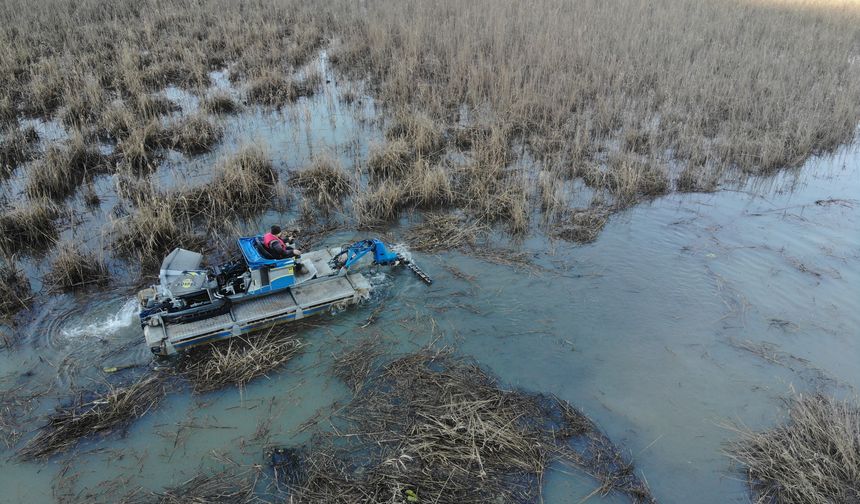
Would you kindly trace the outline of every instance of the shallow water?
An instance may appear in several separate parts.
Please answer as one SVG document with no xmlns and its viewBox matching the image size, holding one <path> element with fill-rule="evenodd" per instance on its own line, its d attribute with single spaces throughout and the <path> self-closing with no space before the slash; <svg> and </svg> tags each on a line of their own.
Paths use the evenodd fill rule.
<svg viewBox="0 0 860 504">
<path fill-rule="evenodd" d="M 748 502 L 747 487 L 722 451 L 735 434 L 726 426 L 735 421 L 757 429 L 773 425 L 783 417 L 781 398 L 796 390 L 853 394 L 860 385 L 860 200 L 860 153 L 848 149 L 771 180 L 755 180 L 714 194 L 670 195 L 613 216 L 598 240 L 587 247 L 549 241 L 538 232 L 519 246 L 530 253 L 537 268 L 496 264 L 456 252 L 439 256 L 414 253 L 417 262 L 436 279 L 429 289 L 406 271 L 372 271 L 379 288 L 372 303 L 316 318 L 317 326 L 301 332 L 307 350 L 276 374 L 252 382 L 245 390 L 229 389 L 199 396 L 176 392 L 124 432 L 82 443 L 75 452 L 55 457 L 46 463 L 17 463 L 6 449 L 0 465 L 1 502 L 50 502 L 120 476 L 152 490 L 185 481 L 202 468 L 222 468 L 228 459 L 241 464 L 262 463 L 265 443 L 295 445 L 307 442 L 313 430 L 295 432 L 320 409 L 350 398 L 346 387 L 330 376 L 331 355 L 359 338 L 379 334 L 394 352 L 413 350 L 433 342 L 473 357 L 508 385 L 557 395 L 579 407 L 628 452 L 660 502 Z M 71 386 L 94 388 L 116 376 L 104 374 L 102 367 L 141 365 L 118 373 L 121 377 L 145 370 L 151 360 L 133 316 L 133 275 L 117 270 L 118 283 L 109 292 L 45 296 L 11 328 L 18 344 L 0 351 L 0 385 L 27 383 L 36 389 L 51 388 L 35 412 L 48 412 Z M 262 142 L 283 172 L 302 168 L 312 156 L 325 152 L 340 158 L 347 168 L 366 159 L 368 146 L 381 138 L 371 100 L 351 107 L 338 103 L 335 77 L 327 72 L 330 81 L 322 94 L 274 114 L 254 108 L 224 120 L 225 139 L 214 152 L 189 161 L 179 156 L 167 160 L 155 175 L 161 186 L 196 183 L 209 177 L 211 165 L 243 143 Z M 63 232 L 99 250 L 106 239 L 102 228 L 116 203 L 110 176 L 97 183 L 104 203 Z M 593 480 L 568 468 L 558 468 L 546 478 L 545 502 L 577 502 L 596 488 Z M 336 245 L 369 234 L 346 231 L 328 237 L 326 243 Z M 293 217 L 270 213 L 248 230 Z M 45 259 L 33 258 L 26 264 L 34 274 L 44 273 Z M 271 420 L 271 436 L 254 440 L 258 426 Z M 364 327 L 374 307 L 385 306 L 375 322 Z M 621 496 L 608 496 L 591 502 L 626 502 Z M 68 489 L 60 484 L 76 474 L 78 478 Z M 824 199 L 842 199 L 846 203 L 815 204 Z M 747 349 L 766 348 L 765 358 Z M 451 268 L 474 277 L 461 280 Z M 215 85 L 229 86 L 222 74 Z M 6 190 L 16 193 L 13 179 Z"/>
</svg>

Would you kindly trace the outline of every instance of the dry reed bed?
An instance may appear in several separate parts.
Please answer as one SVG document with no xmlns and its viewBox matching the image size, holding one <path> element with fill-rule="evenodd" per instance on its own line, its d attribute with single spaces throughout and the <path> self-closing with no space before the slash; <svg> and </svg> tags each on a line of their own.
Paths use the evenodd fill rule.
<svg viewBox="0 0 860 504">
<path fill-rule="evenodd" d="M 550 191 L 540 191 L 552 223 L 565 209 L 556 189 L 568 178 L 581 178 L 613 200 L 607 207 L 613 211 L 671 190 L 711 191 L 727 170 L 761 174 L 801 163 L 812 154 L 828 151 L 850 140 L 860 116 L 860 68 L 854 28 L 860 21 L 860 10 L 850 3 L 818 4 L 711 2 L 664 0 L 646 3 L 624 0 L 611 12 L 599 1 L 539 0 L 537 4 L 484 0 L 454 6 L 442 0 L 428 2 L 375 0 L 361 6 L 342 0 L 315 7 L 294 0 L 278 3 L 251 1 L 238 7 L 215 0 L 174 2 L 169 6 L 86 0 L 73 5 L 47 0 L 37 10 L 13 0 L 0 7 L 0 41 L 12 49 L 0 55 L 0 120 L 11 122 L 18 114 L 55 115 L 86 139 L 94 132 L 117 140 L 122 162 L 136 169 L 154 166 L 166 145 L 192 154 L 211 147 L 220 135 L 219 127 L 198 118 L 175 128 L 160 127 L 158 117 L 175 109 L 167 99 L 151 93 L 168 85 L 182 86 L 205 98 L 209 92 L 207 71 L 229 67 L 232 82 L 243 81 L 248 100 L 277 106 L 311 94 L 320 86 L 322 75 L 300 68 L 326 41 L 334 41 L 329 60 L 350 75 L 366 78 L 370 91 L 385 103 L 392 123 L 385 133 L 389 143 L 373 152 L 367 166 L 375 181 L 355 205 L 360 226 L 389 221 L 408 206 L 454 205 L 471 211 L 481 222 L 504 222 L 513 234 L 528 231 L 532 193 L 531 160 L 560 181 L 547 180 Z M 81 169 L 33 171 L 30 193 L 63 198 L 82 181 Z M 227 96 L 215 94 L 203 102 L 203 109 L 219 114 L 236 110 Z M 469 152 L 466 167 L 436 162 L 451 147 Z M 420 178 L 425 181 L 418 195 L 392 186 Z M 517 157 L 527 160 L 527 169 L 509 167 Z M 21 148 L 12 147 L 12 157 L 20 157 Z"/>
<path fill-rule="evenodd" d="M 740 438 L 729 447 L 729 455 L 745 468 L 755 503 L 802 504 L 850 503 L 860 501 L 860 406 L 849 401 L 815 394 L 798 396 L 790 402 L 789 418 L 784 424 L 762 432 L 756 432 L 746 428 L 736 428 Z"/>
<path fill-rule="evenodd" d="M 476 365 L 445 353 L 424 351 L 400 358 L 383 366 L 359 387 L 352 401 L 340 410 L 333 422 L 338 427 L 332 435 L 317 435 L 304 459 L 298 481 L 288 486 L 296 502 L 406 502 L 410 492 L 419 499 L 441 503 L 484 502 L 537 502 L 543 475 L 552 463 L 566 461 L 579 465 L 599 479 L 602 493 L 617 491 L 626 493 L 636 502 L 654 502 L 647 487 L 633 474 L 631 467 L 588 418 L 557 398 L 506 390 Z M 586 447 L 578 452 L 570 442 L 580 440 Z"/>
<path fill-rule="evenodd" d="M 94 397 L 84 392 L 79 392 L 71 404 L 58 406 L 55 412 L 49 416 L 48 421 L 18 452 L 18 456 L 24 460 L 40 459 L 71 449 L 83 438 L 97 434 L 103 434 L 126 427 L 134 420 L 146 414 L 166 395 L 167 389 L 162 377 L 158 375 L 147 375 L 126 386 L 117 386 L 109 385 L 105 392 Z"/>
<path fill-rule="evenodd" d="M 188 354 L 176 371 L 189 380 L 195 393 L 204 393 L 220 389 L 227 386 L 243 387 L 253 379 L 270 374 L 291 360 L 300 353 L 304 345 L 299 339 L 289 336 L 292 332 L 270 330 L 265 334 L 251 335 L 245 338 L 235 338 L 223 343 L 210 345 L 204 349 Z"/>
</svg>

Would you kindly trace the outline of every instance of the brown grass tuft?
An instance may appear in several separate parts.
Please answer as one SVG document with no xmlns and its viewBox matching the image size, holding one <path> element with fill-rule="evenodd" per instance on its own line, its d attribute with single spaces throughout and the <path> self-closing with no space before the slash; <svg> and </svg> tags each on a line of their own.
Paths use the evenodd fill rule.
<svg viewBox="0 0 860 504">
<path fill-rule="evenodd" d="M 676 190 L 682 192 L 712 192 L 716 190 L 718 183 L 716 175 L 712 173 L 704 166 L 697 166 L 689 163 L 680 173 L 676 181 Z"/>
<path fill-rule="evenodd" d="M 33 144 L 38 140 L 38 135 L 34 129 L 17 127 L 5 131 L 0 142 L 0 179 L 10 175 L 18 166 L 30 160 L 35 156 L 36 152 Z"/>
<path fill-rule="evenodd" d="M 157 269 L 164 256 L 177 246 L 192 250 L 201 247 L 204 240 L 191 232 L 193 228 L 189 219 L 185 219 L 176 209 L 176 202 L 162 197 L 151 197 L 139 200 L 137 210 L 134 214 L 119 219 L 113 223 L 113 232 L 115 236 L 111 242 L 114 249 L 120 256 L 136 261 L 145 270 Z"/>
<path fill-rule="evenodd" d="M 31 299 L 30 286 L 29 280 L 24 272 L 20 270 L 15 262 L 11 260 L 3 260 L 0 264 L 0 281 L 4 286 L 0 293 L 0 317 L 8 318 L 13 315 L 19 310 L 25 308 L 29 305 Z"/>
<path fill-rule="evenodd" d="M 311 74 L 303 80 L 297 80 L 289 79 L 276 71 L 268 71 L 263 73 L 248 84 L 247 91 L 247 98 L 249 102 L 268 106 L 279 107 L 294 102 L 300 98 L 312 96 L 321 82 L 322 77 L 317 73 Z"/>
<path fill-rule="evenodd" d="M 136 173 L 140 173 L 153 170 L 157 167 L 160 159 L 159 150 L 170 146 L 172 142 L 172 132 L 165 128 L 158 119 L 154 118 L 143 123 L 127 126 L 131 129 L 122 132 L 123 137 L 117 147 L 117 151 L 120 155 L 121 164 L 130 168 Z"/>
<path fill-rule="evenodd" d="M 146 119 L 150 119 L 173 112 L 181 110 L 179 106 L 164 96 L 155 94 L 138 94 L 130 102 L 132 109 L 139 115 Z"/>
<path fill-rule="evenodd" d="M 29 201 L 25 204 L 20 204 L 5 211 L 0 217 L 0 249 L 12 252 L 26 249 L 47 250 L 57 239 L 57 229 L 54 221 L 60 216 L 60 208 L 50 200 L 39 199 Z"/>
<path fill-rule="evenodd" d="M 194 115 L 185 119 L 169 128 L 170 136 L 170 147 L 188 155 L 194 155 L 203 153 L 211 150 L 214 145 L 221 140 L 223 133 L 223 128 L 216 124 L 206 117 L 202 115 Z"/>
<path fill-rule="evenodd" d="M 412 173 L 406 183 L 408 187 L 409 199 L 415 205 L 425 208 L 439 208 L 448 206 L 454 203 L 455 197 L 453 182 L 449 171 L 443 166 L 431 166 L 429 162 L 420 158 L 414 165 Z"/>
<path fill-rule="evenodd" d="M 404 139 L 410 145 L 415 155 L 421 157 L 438 157 L 444 152 L 445 140 L 441 128 L 435 124 L 433 120 L 424 115 L 402 114 L 395 119 L 394 124 L 384 133 L 388 140 Z"/>
<path fill-rule="evenodd" d="M 813 503 L 846 503 L 860 501 L 860 407 L 856 404 L 817 394 L 798 396 L 791 401 L 788 423 L 763 432 L 755 432 L 746 428 L 735 428 L 740 438 L 729 447 L 729 455 L 746 468 L 749 483 L 756 503 L 804 504 Z"/>
<path fill-rule="evenodd" d="M 596 240 L 608 220 L 609 212 L 606 208 L 593 207 L 591 208 L 584 208 L 574 209 L 570 211 L 563 217 L 556 235 L 562 239 L 579 243 L 590 243 Z"/>
<path fill-rule="evenodd" d="M 306 195 L 314 199 L 317 207 L 327 212 L 328 211 L 339 207 L 343 199 L 351 190 L 351 180 L 349 175 L 336 160 L 326 157 L 316 158 L 310 167 L 295 173 L 291 179 L 291 185 L 302 188 Z"/>
<path fill-rule="evenodd" d="M 206 111 L 213 114 L 234 114 L 241 110 L 241 105 L 228 93 L 224 91 L 218 91 L 213 93 L 202 101 L 202 108 Z"/>
<path fill-rule="evenodd" d="M 353 212 L 359 227 L 364 228 L 376 226 L 390 222 L 397 218 L 404 207 L 408 205 L 408 191 L 402 184 L 386 179 L 375 187 L 360 194 L 353 199 Z"/>
<path fill-rule="evenodd" d="M 412 169 L 412 154 L 408 143 L 402 139 L 391 141 L 382 146 L 372 146 L 368 161 L 368 171 L 372 178 L 376 179 L 380 179 L 396 177 L 403 177 Z"/>
<path fill-rule="evenodd" d="M 29 168 L 26 189 L 27 195 L 31 198 L 47 197 L 58 200 L 63 199 L 72 194 L 81 183 L 97 174 L 106 172 L 110 168 L 107 159 L 97 148 L 88 145 L 81 135 L 76 134 L 62 147 L 50 146 L 43 159 Z"/>
<path fill-rule="evenodd" d="M 53 288 L 61 290 L 77 290 L 92 285 L 105 285 L 109 279 L 108 269 L 104 261 L 94 253 L 82 250 L 77 244 L 70 242 L 61 242 L 54 247 L 57 252 L 53 261 L 51 271 L 47 277 L 47 281 Z"/>
</svg>

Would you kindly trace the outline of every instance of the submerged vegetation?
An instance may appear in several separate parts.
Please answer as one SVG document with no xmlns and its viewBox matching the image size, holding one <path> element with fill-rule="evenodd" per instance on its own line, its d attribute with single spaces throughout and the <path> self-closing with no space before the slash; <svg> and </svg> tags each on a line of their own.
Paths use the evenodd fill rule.
<svg viewBox="0 0 860 504">
<path fill-rule="evenodd" d="M 784 424 L 762 432 L 755 432 L 746 428 L 738 429 L 740 437 L 729 449 L 730 455 L 746 469 L 749 483 L 757 503 L 797 504 L 851 502 L 860 501 L 860 407 L 854 403 L 816 394 L 798 396 L 791 401 L 788 421 Z"/>
</svg>

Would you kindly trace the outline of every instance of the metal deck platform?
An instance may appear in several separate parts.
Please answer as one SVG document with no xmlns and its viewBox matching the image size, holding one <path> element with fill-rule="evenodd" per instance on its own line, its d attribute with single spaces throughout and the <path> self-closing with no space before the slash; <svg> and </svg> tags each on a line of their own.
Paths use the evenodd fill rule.
<svg viewBox="0 0 860 504">
<path fill-rule="evenodd" d="M 316 272 L 317 278 L 306 279 L 300 284 L 285 291 L 234 303 L 228 312 L 217 316 L 184 324 L 145 326 L 144 332 L 147 343 L 154 354 L 167 355 L 206 343 L 237 336 L 284 322 L 297 320 L 335 306 L 356 303 L 368 297 L 371 287 L 367 279 L 360 273 L 354 273 L 343 276 L 328 276 L 334 273 L 328 263 L 335 251 L 323 249 L 303 254 L 302 261 L 314 264 L 309 270 Z"/>
</svg>

